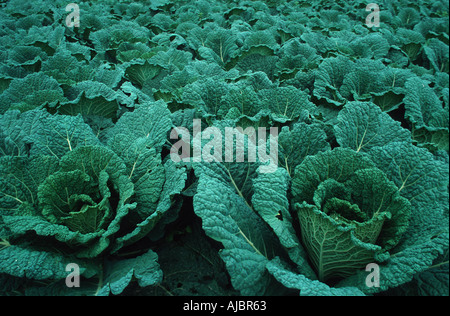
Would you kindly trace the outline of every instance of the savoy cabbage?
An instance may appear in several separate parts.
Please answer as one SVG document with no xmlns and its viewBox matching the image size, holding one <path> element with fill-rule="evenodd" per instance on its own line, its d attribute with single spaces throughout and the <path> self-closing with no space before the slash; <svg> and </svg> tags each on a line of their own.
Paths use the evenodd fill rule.
<svg viewBox="0 0 450 316">
<path fill-rule="evenodd" d="M 291 1 L 199 0 L 86 1 L 70 4 L 60 0 L 0 1 L 0 242 L 0 295 L 293 295 L 449 295 L 449 98 L 448 3 L 444 1 L 384 1 L 379 4 L 379 25 L 366 25 L 367 1 Z"/>
</svg>

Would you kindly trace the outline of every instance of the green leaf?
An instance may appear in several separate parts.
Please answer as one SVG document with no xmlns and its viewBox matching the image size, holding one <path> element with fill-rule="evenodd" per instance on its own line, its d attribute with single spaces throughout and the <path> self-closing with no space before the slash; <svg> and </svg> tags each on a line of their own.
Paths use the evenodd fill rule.
<svg viewBox="0 0 450 316">
<path fill-rule="evenodd" d="M 162 68 L 147 61 L 139 59 L 140 60 L 134 60 L 132 64 L 126 68 L 125 77 L 129 79 L 132 83 L 137 84 L 140 88 L 144 87 L 145 83 L 155 78 L 160 73 Z"/>
<path fill-rule="evenodd" d="M 376 60 L 381 58 L 386 57 L 390 48 L 390 44 L 385 37 L 378 33 L 369 33 L 368 35 L 359 37 L 354 41 L 352 42 L 350 46 L 353 51 L 353 55 L 357 56 L 361 58 L 372 58 Z"/>
<path fill-rule="evenodd" d="M 214 116 L 218 114 L 221 109 L 222 105 L 222 97 L 228 94 L 229 87 L 224 80 L 217 80 L 210 78 L 204 78 L 206 79 L 201 79 L 193 83 L 186 86 L 184 90 L 182 98 L 184 103 L 191 104 L 197 109 L 203 112 L 205 117 L 209 114 Z"/>
<path fill-rule="evenodd" d="M 151 250 L 140 256 L 135 258 L 116 261 L 107 261 L 105 268 L 104 285 L 97 294 L 99 296 L 110 295 L 108 294 L 118 295 L 122 293 L 125 289 L 133 280 L 137 280 L 138 284 L 142 287 L 153 286 L 161 282 L 163 275 L 157 260 L 158 260 L 158 255 Z"/>
<path fill-rule="evenodd" d="M 166 69 L 170 72 L 173 72 L 177 70 L 182 70 L 192 59 L 192 54 L 188 52 L 185 52 L 172 48 L 167 51 L 161 51 L 151 58 L 149 60 L 150 63 L 160 66 Z"/>
<path fill-rule="evenodd" d="M 433 152 L 437 150 L 443 150 L 448 152 L 450 148 L 449 145 L 449 132 L 445 130 L 430 131 L 426 128 L 421 128 L 417 129 L 412 127 L 412 138 L 416 141 L 422 146 L 428 149 Z"/>
<path fill-rule="evenodd" d="M 427 44 L 424 49 L 425 54 L 429 60 L 433 68 L 437 72 L 444 72 L 449 73 L 449 52 L 448 45 L 441 41 L 433 37 Z"/>
<path fill-rule="evenodd" d="M 405 27 L 409 26 L 414 25 L 420 21 L 420 13 L 415 9 L 411 7 L 407 7 L 401 9 L 398 14 L 398 17 Z"/>
<path fill-rule="evenodd" d="M 328 58 L 322 61 L 316 74 L 316 79 L 314 83 L 314 94 L 318 99 L 323 99 L 332 104 L 339 106 L 346 102 L 340 91 L 342 85 L 347 74 L 352 71 L 354 65 L 350 60 L 341 56 L 334 58 Z"/>
<path fill-rule="evenodd" d="M 101 237 L 86 249 L 78 253 L 80 257 L 96 257 L 107 248 L 120 228 L 124 217 L 136 206 L 131 199 L 134 193 L 134 185 L 126 175 L 126 167 L 122 160 L 111 150 L 101 146 L 92 146 L 90 147 L 80 147 L 64 156 L 61 160 L 61 172 L 54 174 L 46 179 L 46 183 L 39 188 L 39 195 L 40 201 L 44 206 L 43 214 L 51 220 L 67 226 L 73 230 L 83 233 L 101 232 Z M 92 227 L 91 231 L 83 231 L 88 227 Z M 82 180 L 87 182 L 83 185 Z"/>
<path fill-rule="evenodd" d="M 423 272 L 416 275 L 415 279 L 420 296 L 449 296 L 449 272 L 448 249 L 447 254 L 436 260 L 430 268 Z"/>
<path fill-rule="evenodd" d="M 331 287 L 326 284 L 319 281 L 310 279 L 304 275 L 291 271 L 279 258 L 275 258 L 267 264 L 268 271 L 281 283 L 288 288 L 299 290 L 299 295 L 304 296 L 361 296 L 365 295 L 358 288 L 353 286 L 343 287 Z"/>
<path fill-rule="evenodd" d="M 133 212 L 129 214 L 128 220 L 137 226 L 116 239 L 113 252 L 140 239 L 150 232 L 160 220 L 162 215 L 172 207 L 172 197 L 183 189 L 186 179 L 185 169 L 176 167 L 171 160 L 163 164 L 161 160 L 161 151 L 172 124 L 169 111 L 163 102 L 156 102 L 147 106 L 141 106 L 133 112 L 124 114 L 110 132 L 112 136 L 108 141 L 109 146 L 123 161 L 125 165 L 124 173 L 128 179 L 132 181 L 134 190 L 133 202 L 137 204 Z M 139 129 L 134 128 L 139 125 Z"/>
<path fill-rule="evenodd" d="M 0 213 L 2 216 L 10 214 L 13 215 L 35 215 L 38 202 L 37 197 L 38 186 L 50 175 L 59 169 L 59 165 L 58 161 L 55 157 L 47 156 L 37 156 L 32 158 L 24 157 L 17 157 L 5 156 L 0 158 L 0 200 L 1 204 Z"/>
<path fill-rule="evenodd" d="M 257 93 L 253 87 L 242 84 L 234 84 L 236 85 L 231 85 L 225 95 L 222 97 L 220 109 L 219 109 L 217 114 L 222 117 L 226 117 L 232 109 L 237 109 L 240 117 L 244 116 L 253 117 L 259 113 L 261 109 L 260 101 Z"/>
<path fill-rule="evenodd" d="M 91 32 L 89 38 L 92 42 L 96 50 L 102 52 L 110 50 L 115 50 L 124 42 L 136 43 L 137 42 L 147 43 L 151 33 L 149 29 L 145 27 L 141 26 L 135 21 L 130 21 L 122 20 L 110 26 L 103 27 L 95 32 Z"/>
<path fill-rule="evenodd" d="M 195 171 L 199 178 L 197 192 L 194 198 L 194 211 L 202 220 L 202 226 L 208 236 L 213 239 L 222 243 L 224 247 L 220 254 L 226 265 L 227 269 L 230 274 L 233 286 L 244 295 L 260 295 L 266 292 L 270 279 L 265 266 L 272 254 L 277 248 L 272 234 L 264 222 L 253 210 L 250 204 L 244 197 L 251 198 L 252 191 L 251 186 L 251 177 L 255 174 L 256 168 L 250 164 L 238 163 L 227 165 L 213 163 L 195 166 Z"/>
<path fill-rule="evenodd" d="M 404 142 L 402 143 L 392 143 L 383 147 L 375 147 L 369 153 L 378 167 L 386 173 L 399 189 L 400 194 L 411 202 L 411 214 L 409 227 L 400 243 L 394 250 L 386 264 L 380 267 L 380 288 L 365 289 L 369 292 L 380 291 L 399 286 L 412 280 L 414 274 L 424 271 L 433 265 L 433 261 L 447 250 L 449 241 L 448 220 L 448 163 L 437 159 L 425 149 Z M 354 276 L 345 281 L 346 284 L 357 282 L 363 282 L 366 274 L 362 273 Z"/>
<path fill-rule="evenodd" d="M 117 91 L 103 83 L 96 81 L 89 80 L 85 81 L 82 81 L 75 84 L 68 88 L 66 93 L 69 98 L 73 101 L 79 99 L 84 93 L 84 97 L 91 100 L 100 97 L 109 102 L 114 101 L 120 103 L 127 104 L 128 100 L 127 96 L 120 90 Z"/>
<path fill-rule="evenodd" d="M 151 147 L 155 147 L 158 151 L 166 141 L 167 135 L 170 131 L 172 124 L 170 117 L 170 113 L 165 102 L 160 101 L 145 104 L 136 109 L 135 111 L 126 113 L 119 119 L 115 126 L 110 132 L 111 137 L 110 146 L 114 146 L 112 144 L 115 135 L 124 135 L 122 137 L 128 140 L 128 146 L 123 143 L 116 148 L 112 149 L 120 155 L 135 141 L 139 138 L 142 138 L 146 140 L 146 146 Z"/>
<path fill-rule="evenodd" d="M 422 34 L 416 31 L 410 30 L 403 28 L 399 28 L 396 33 L 396 39 L 399 44 L 398 44 L 401 48 L 406 54 L 410 60 L 416 60 L 422 50 L 422 46 L 425 42 L 425 39 Z"/>
<path fill-rule="evenodd" d="M 355 65 L 355 69 L 344 78 L 343 84 L 340 89 L 340 91 L 343 97 L 349 100 L 353 99 L 357 101 L 362 101 L 369 100 L 371 95 L 369 94 L 372 92 L 378 92 L 379 88 L 377 78 L 382 67 L 383 66 L 381 62 L 374 62 L 369 59 L 361 59 Z"/>
<path fill-rule="evenodd" d="M 228 30 L 219 27 L 213 29 L 207 33 L 205 40 L 199 48 L 198 51 L 201 57 L 202 57 L 209 62 L 213 62 L 223 67 L 237 54 L 238 48 L 236 41 L 236 35 Z"/>
<path fill-rule="evenodd" d="M 313 204 L 314 193 L 319 184 L 327 179 L 339 179 L 340 182 L 345 181 L 351 177 L 357 170 L 374 168 L 375 164 L 370 159 L 363 155 L 355 153 L 353 150 L 342 148 L 336 148 L 332 151 L 329 151 L 317 154 L 313 156 L 306 157 L 300 165 L 295 169 L 295 175 L 292 180 L 292 193 L 294 197 L 293 202 L 300 203 L 305 201 L 309 204 Z"/>
<path fill-rule="evenodd" d="M 42 64 L 42 72 L 47 75 L 57 80 L 60 84 L 64 84 L 71 85 L 81 81 L 88 80 L 92 78 L 94 70 L 87 63 L 78 61 L 76 57 L 72 56 L 68 50 L 62 49 L 57 51 L 57 52 Z"/>
<path fill-rule="evenodd" d="M 275 75 L 277 71 L 276 65 L 279 59 L 272 50 L 264 46 L 256 46 L 258 47 L 253 47 L 248 51 L 243 53 L 235 58 L 227 65 L 227 69 L 231 69 L 235 64 L 235 69 L 239 70 L 242 75 L 254 73 L 259 72 L 264 72 L 271 81 L 275 81 Z"/>
<path fill-rule="evenodd" d="M 313 68 L 318 65 L 321 59 L 316 50 L 312 47 L 304 43 L 301 43 L 298 38 L 294 38 L 285 43 L 280 49 L 280 55 L 281 57 L 277 64 L 277 65 L 281 72 L 285 72 L 288 73 L 293 72 L 297 69 L 309 69 Z"/>
<path fill-rule="evenodd" d="M 296 204 L 296 208 L 302 232 L 302 239 L 309 254 L 310 259 L 317 272 L 318 278 L 322 282 L 334 277 L 347 277 L 353 274 L 356 270 L 364 268 L 368 263 L 373 262 L 376 253 L 381 249 L 374 245 L 360 241 L 354 230 L 348 227 L 341 227 L 342 223 L 329 217 L 312 206 Z"/>
<path fill-rule="evenodd" d="M 337 141 L 342 147 L 350 148 L 358 152 L 360 151 L 365 152 L 376 146 L 383 146 L 395 141 L 410 141 L 411 137 L 409 131 L 401 127 L 399 122 L 395 121 L 387 114 L 381 111 L 379 107 L 372 103 L 368 102 L 348 102 L 340 112 L 337 119 L 337 123 L 334 127 Z"/>
<path fill-rule="evenodd" d="M 405 109 L 405 117 L 413 124 L 412 129 L 413 136 L 415 141 L 419 142 L 419 144 L 432 150 L 439 149 L 448 149 L 449 125 L 448 101 L 447 103 L 441 101 L 434 90 L 430 88 L 428 82 L 416 77 L 406 81 L 406 88 L 407 92 L 404 99 Z"/>
<path fill-rule="evenodd" d="M 91 215 L 89 208 L 97 206 L 93 199 L 105 198 L 99 195 L 93 183 L 89 183 L 91 179 L 88 175 L 79 170 L 69 172 L 58 172 L 48 177 L 44 183 L 39 187 L 38 196 L 43 216 L 53 223 L 63 224 L 74 231 L 79 231 L 83 233 L 97 232 L 98 224 L 105 210 L 100 210 L 96 207 L 94 212 L 98 214 L 100 218 Z"/>
<path fill-rule="evenodd" d="M 5 125 L 2 129 L 7 141 L 4 145 L 5 154 L 20 155 L 28 154 L 31 155 L 45 155 L 54 156 L 60 158 L 66 153 L 73 150 L 79 146 L 98 145 L 99 141 L 90 128 L 83 120 L 80 115 L 76 117 L 70 116 L 56 115 L 52 115 L 45 111 L 41 110 L 33 110 L 21 114 L 16 111 L 11 111 L 3 116 Z"/>
<path fill-rule="evenodd" d="M 45 105 L 54 106 L 59 102 L 65 101 L 64 92 L 56 80 L 42 73 L 33 73 L 22 79 L 16 79 L 11 82 L 8 88 L 4 91 L 0 97 L 0 113 L 3 114 L 9 109 L 18 109 L 24 112 L 30 110 L 41 107 Z"/>
<path fill-rule="evenodd" d="M 270 110 L 272 118 L 278 122 L 284 123 L 288 121 L 292 121 L 299 118 L 306 118 L 315 111 L 315 106 L 309 99 L 307 93 L 292 86 L 282 87 L 274 89 L 265 89 L 259 91 L 259 97 L 261 100 L 262 107 Z"/>
<path fill-rule="evenodd" d="M 327 141 L 327 136 L 323 129 L 318 125 L 315 124 L 311 125 L 301 122 L 293 125 L 292 131 L 287 127 L 283 127 L 279 135 L 278 141 L 279 143 L 279 166 L 285 168 L 291 177 L 294 175 L 295 168 L 302 162 L 304 158 L 310 155 L 313 155 L 321 151 L 325 151 L 331 149 Z"/>
<path fill-rule="evenodd" d="M 15 238 L 23 236 L 30 232 L 32 232 L 41 237 L 52 237 L 59 241 L 75 248 L 82 244 L 88 244 L 96 239 L 100 236 L 101 232 L 80 234 L 78 231 L 72 231 L 66 226 L 51 223 L 42 217 L 40 216 L 23 216 L 15 215 L 13 216 L 3 216 L 2 218 L 6 227 L 8 228 L 11 233 Z"/>
<path fill-rule="evenodd" d="M 251 47 L 255 47 L 264 46 L 269 48 L 274 51 L 278 50 L 279 45 L 276 40 L 272 31 L 268 29 L 264 30 L 261 30 L 253 32 L 250 33 L 245 39 L 243 45 L 243 51 L 248 51 Z"/>
<path fill-rule="evenodd" d="M 12 276 L 37 280 L 57 280 L 65 278 L 68 275 L 65 269 L 68 263 L 80 263 L 80 261 L 74 258 L 71 258 L 60 253 L 36 250 L 26 247 L 12 245 L 8 247 L 0 249 L 0 273 L 4 273 Z"/>
<path fill-rule="evenodd" d="M 18 66 L 33 65 L 39 62 L 43 61 L 47 59 L 46 55 L 40 48 L 31 46 L 23 46 L 19 45 L 21 46 L 16 46 L 10 51 L 9 56 L 9 62 L 13 65 Z"/>
<path fill-rule="evenodd" d="M 278 168 L 276 172 L 265 174 L 260 174 L 257 178 L 253 180 L 254 186 L 254 193 L 252 199 L 252 203 L 253 207 L 264 220 L 269 224 L 280 239 L 281 244 L 287 248 L 292 248 L 298 246 L 298 241 L 295 235 L 292 224 L 292 219 L 289 213 L 289 202 L 286 196 L 288 188 L 289 182 L 287 173 L 282 169 Z"/>
<path fill-rule="evenodd" d="M 411 227 L 418 229 L 424 225 L 430 228 L 434 226 L 439 226 L 438 222 L 448 209 L 448 174 L 449 166 L 443 161 L 437 160 L 434 156 L 425 149 L 417 147 L 409 143 L 392 143 L 386 146 L 373 148 L 369 153 L 378 168 L 385 172 L 398 188 L 401 195 L 411 201 L 413 214 L 411 220 Z"/>
<path fill-rule="evenodd" d="M 297 237 L 294 227 L 293 220 L 289 210 L 289 201 L 287 197 L 287 192 L 289 188 L 290 180 L 287 173 L 284 169 L 279 168 L 273 173 L 260 173 L 257 178 L 253 180 L 254 186 L 253 185 L 254 193 L 252 199 L 252 204 L 254 209 L 261 217 L 272 229 L 279 239 L 281 244 L 285 247 L 292 261 L 296 263 L 303 274 L 313 278 L 316 276 L 306 260 L 307 254 Z"/>
<path fill-rule="evenodd" d="M 164 165 L 163 173 L 157 180 L 150 178 L 145 181 L 144 185 L 138 181 L 135 185 L 135 194 L 134 199 L 137 203 L 136 212 L 139 213 L 140 218 L 135 220 L 136 226 L 132 231 L 116 239 L 114 247 L 111 251 L 114 252 L 125 246 L 132 244 L 146 236 L 155 229 L 156 225 L 162 221 L 164 216 L 173 211 L 178 211 L 174 206 L 175 196 L 181 193 L 185 186 L 187 176 L 185 168 L 179 168 L 169 159 Z M 136 217 L 133 211 L 132 218 Z"/>
<path fill-rule="evenodd" d="M 24 44 L 30 46 L 38 46 L 42 45 L 45 50 L 49 49 L 50 51 L 55 50 L 59 47 L 64 40 L 65 27 L 62 25 L 41 25 L 41 21 L 36 25 L 34 25 L 29 28 L 27 33 L 23 40 Z"/>
<path fill-rule="evenodd" d="M 84 92 L 75 100 L 71 101 L 62 103 L 57 109 L 59 114 L 76 116 L 80 114 L 84 117 L 101 117 L 115 119 L 119 110 L 118 104 L 116 100 L 109 101 L 102 97 L 87 98 Z"/>
<path fill-rule="evenodd" d="M 428 82 L 424 81 L 417 77 L 407 80 L 406 85 L 407 93 L 404 100 L 405 106 L 405 117 L 409 119 L 414 124 L 416 128 L 425 128 L 432 132 L 442 130 L 446 130 L 448 133 L 449 123 L 448 105 L 445 109 L 444 104 L 440 100 L 433 90 L 433 89 L 429 87 Z"/>
</svg>

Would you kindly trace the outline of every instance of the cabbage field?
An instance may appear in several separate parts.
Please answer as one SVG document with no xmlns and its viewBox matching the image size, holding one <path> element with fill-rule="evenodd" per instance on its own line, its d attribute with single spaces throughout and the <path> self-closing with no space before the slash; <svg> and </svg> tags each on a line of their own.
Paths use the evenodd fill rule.
<svg viewBox="0 0 450 316">
<path fill-rule="evenodd" d="M 321 1 L 317 0 L 254 1 L 250 0 L 105 0 L 72 2 L 57 0 L 0 0 L 0 295 L 53 296 L 215 296 L 220 297 L 311 296 L 449 296 L 449 3 L 442 0 Z M 189 303 L 184 309 L 215 311 L 219 306 Z M 264 301 L 235 307 L 265 310 Z"/>
</svg>

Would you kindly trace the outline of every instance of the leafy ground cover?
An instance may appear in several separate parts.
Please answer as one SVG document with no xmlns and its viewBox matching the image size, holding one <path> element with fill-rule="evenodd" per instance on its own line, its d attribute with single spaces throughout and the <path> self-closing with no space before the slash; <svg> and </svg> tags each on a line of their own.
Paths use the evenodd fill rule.
<svg viewBox="0 0 450 316">
<path fill-rule="evenodd" d="M 447 1 L 384 1 L 379 4 L 379 26 L 367 25 L 367 1 L 236 1 L 213 0 L 84 1 L 70 5 L 62 0 L 0 1 L 0 295 L 310 295 L 408 295 L 433 296 L 449 294 L 449 22 Z M 219 138 L 232 129 L 231 143 Z M 268 137 L 256 139 L 256 130 Z"/>
</svg>

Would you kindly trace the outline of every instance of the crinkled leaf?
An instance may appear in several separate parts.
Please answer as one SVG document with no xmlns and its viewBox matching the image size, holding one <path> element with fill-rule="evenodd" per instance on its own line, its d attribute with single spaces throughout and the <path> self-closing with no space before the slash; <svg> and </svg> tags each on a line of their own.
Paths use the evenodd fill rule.
<svg viewBox="0 0 450 316">
<path fill-rule="evenodd" d="M 135 258 L 116 261 L 108 261 L 105 268 L 104 286 L 100 290 L 97 295 L 101 296 L 110 294 L 117 295 L 121 294 L 125 289 L 133 280 L 137 280 L 137 281 L 141 287 L 154 286 L 162 281 L 162 272 L 157 261 L 158 257 L 157 254 L 150 250 L 146 253 L 140 256 Z"/>
<path fill-rule="evenodd" d="M 83 120 L 80 115 L 76 117 L 70 116 L 56 115 L 52 115 L 43 110 L 35 110 L 22 113 L 15 111 L 11 111 L 4 115 L 4 121 L 5 125 L 2 128 L 6 143 L 4 151 L 13 155 L 22 155 L 27 152 L 31 155 L 45 155 L 54 156 L 60 158 L 66 153 L 80 146 L 98 145 L 99 141 L 90 128 Z"/>
<path fill-rule="evenodd" d="M 57 280 L 65 278 L 67 275 L 65 268 L 70 263 L 80 263 L 80 261 L 75 258 L 68 257 L 61 253 L 35 250 L 31 248 L 12 245 L 8 247 L 0 249 L 0 273 L 5 273 L 13 276 L 38 280 Z"/>
<path fill-rule="evenodd" d="M 338 57 L 325 59 L 319 66 L 314 84 L 314 95 L 320 99 L 324 99 L 328 102 L 335 105 L 341 105 L 346 102 L 344 98 L 341 94 L 340 89 L 347 74 L 351 71 L 354 66 L 350 60 L 339 55 Z"/>
<path fill-rule="evenodd" d="M 414 77 L 407 81 L 406 84 L 407 93 L 404 100 L 405 106 L 405 117 L 409 119 L 414 124 L 416 128 L 425 128 L 431 132 L 435 131 L 444 130 L 448 132 L 449 124 L 449 118 L 448 105 L 446 109 L 443 103 L 429 86 L 427 82 L 417 77 Z"/>
<path fill-rule="evenodd" d="M 317 280 L 309 279 L 303 274 L 294 272 L 288 269 L 279 258 L 275 258 L 266 265 L 268 270 L 280 283 L 289 288 L 299 290 L 299 295 L 304 296 L 362 296 L 365 294 L 356 287 L 349 286 L 347 287 L 332 287 Z"/>
<path fill-rule="evenodd" d="M 33 158 L 5 156 L 0 158 L 0 201 L 1 203 L 0 214 L 5 215 L 9 214 L 18 216 L 23 215 L 34 215 L 38 204 L 37 197 L 38 186 L 50 175 L 59 169 L 59 164 L 57 158 L 50 156 L 37 156 Z"/>
<path fill-rule="evenodd" d="M 269 109 L 272 117 L 275 121 L 283 123 L 288 121 L 292 121 L 299 118 L 304 118 L 311 114 L 315 111 L 315 106 L 309 99 L 307 93 L 291 86 L 287 87 L 282 87 L 275 89 L 266 89 L 259 91 L 259 96 L 261 100 L 262 107 Z"/>
<path fill-rule="evenodd" d="M 394 121 L 389 115 L 383 112 L 375 104 L 368 102 L 348 102 L 339 113 L 335 127 L 336 137 L 337 141 L 342 147 L 351 148 L 358 152 L 360 151 L 365 152 L 376 146 L 382 146 L 394 141 L 409 141 L 411 138 L 409 131 L 401 127 L 399 122 Z"/>
<path fill-rule="evenodd" d="M 295 169 L 303 160 L 306 156 L 315 154 L 321 151 L 325 151 L 330 149 L 325 131 L 318 125 L 310 125 L 302 122 L 294 124 L 292 130 L 287 127 L 283 127 L 279 135 L 278 141 L 279 143 L 279 166 L 285 168 L 288 172 L 290 176 L 293 176 Z"/>
<path fill-rule="evenodd" d="M 121 145 L 112 149 L 120 155 L 131 146 L 130 145 L 139 138 L 145 138 L 147 147 L 154 147 L 158 149 L 165 143 L 167 135 L 172 125 L 170 117 L 170 112 L 164 102 L 158 101 L 160 102 L 152 102 L 138 108 L 132 112 L 126 113 L 119 119 L 114 128 L 110 131 L 111 139 L 116 135 L 121 135 L 128 141 L 128 145 L 120 141 Z"/>
<path fill-rule="evenodd" d="M 196 166 L 196 173 L 199 177 L 197 193 L 194 197 L 194 211 L 202 220 L 203 228 L 208 236 L 222 243 L 224 247 L 220 254 L 226 265 L 234 287 L 244 295 L 260 295 L 264 293 L 270 279 L 265 267 L 274 250 L 274 238 L 264 222 L 254 211 L 245 197 L 250 198 L 252 193 L 250 176 L 255 173 L 255 167 L 248 163 L 244 169 L 242 164 L 232 164 L 228 166 L 214 163 Z"/>
<path fill-rule="evenodd" d="M 4 113 L 7 109 L 18 109 L 24 112 L 30 110 L 46 105 L 55 106 L 58 102 L 65 101 L 64 92 L 56 80 L 42 73 L 33 73 L 22 79 L 16 79 L 11 82 L 8 88 L 4 91 L 0 97 L 0 113 Z"/>
</svg>

